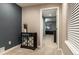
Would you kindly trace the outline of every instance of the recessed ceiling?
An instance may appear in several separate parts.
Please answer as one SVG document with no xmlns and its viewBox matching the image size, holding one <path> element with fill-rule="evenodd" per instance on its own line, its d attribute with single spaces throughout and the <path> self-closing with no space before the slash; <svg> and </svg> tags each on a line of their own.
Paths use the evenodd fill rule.
<svg viewBox="0 0 79 59">
<path fill-rule="evenodd" d="M 17 5 L 19 5 L 21 7 L 25 7 L 37 5 L 42 4 L 43 3 L 17 3 Z"/>
<path fill-rule="evenodd" d="M 56 15 L 56 9 L 50 9 L 46 10 L 43 10 L 42 12 L 42 16 L 45 17 L 55 17 Z"/>
</svg>

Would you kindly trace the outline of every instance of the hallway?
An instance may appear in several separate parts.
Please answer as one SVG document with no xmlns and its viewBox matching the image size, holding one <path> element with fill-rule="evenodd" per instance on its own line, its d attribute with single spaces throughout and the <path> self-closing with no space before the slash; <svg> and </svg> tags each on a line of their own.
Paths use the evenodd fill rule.
<svg viewBox="0 0 79 59">
<path fill-rule="evenodd" d="M 43 38 L 43 47 L 46 48 L 54 49 L 52 48 L 57 49 L 57 45 L 58 44 L 54 43 L 54 36 L 52 35 L 45 35 Z"/>
<path fill-rule="evenodd" d="M 18 47 L 9 52 L 4 54 L 5 55 L 62 55 L 61 50 L 57 50 L 57 45 L 54 43 L 53 42 L 54 37 L 50 35 L 51 36 L 47 35 L 45 37 L 44 35 L 43 43 L 43 47 L 41 49 L 37 48 L 37 49 L 33 51 L 33 50 L 22 48 Z"/>
</svg>

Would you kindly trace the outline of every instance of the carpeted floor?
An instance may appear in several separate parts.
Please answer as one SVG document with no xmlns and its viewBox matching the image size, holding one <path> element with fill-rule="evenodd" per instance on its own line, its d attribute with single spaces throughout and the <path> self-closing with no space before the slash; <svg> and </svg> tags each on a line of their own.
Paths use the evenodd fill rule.
<svg viewBox="0 0 79 59">
<path fill-rule="evenodd" d="M 3 54 L 6 55 L 62 55 L 62 54 L 61 50 L 58 50 L 57 48 L 57 44 L 53 42 L 54 37 L 52 36 L 54 35 L 46 35 L 45 37 L 44 35 L 43 43 L 43 47 L 41 49 L 37 48 L 36 50 L 32 50 L 18 47 L 13 50 L 11 50 L 10 52 Z"/>
</svg>

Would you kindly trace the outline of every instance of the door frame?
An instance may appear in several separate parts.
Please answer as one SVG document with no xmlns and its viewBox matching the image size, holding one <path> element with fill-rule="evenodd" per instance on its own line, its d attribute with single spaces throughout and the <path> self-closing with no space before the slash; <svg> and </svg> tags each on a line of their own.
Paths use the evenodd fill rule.
<svg viewBox="0 0 79 59">
<path fill-rule="evenodd" d="M 48 8 L 44 8 L 40 9 L 40 48 L 42 48 L 42 44 L 43 34 L 43 25 L 42 12 L 44 10 L 53 9 L 57 9 L 57 11 L 56 15 L 57 15 L 56 21 L 56 25 L 57 33 L 56 31 L 57 35 L 57 47 L 59 50 L 59 7 L 50 7 Z"/>
</svg>

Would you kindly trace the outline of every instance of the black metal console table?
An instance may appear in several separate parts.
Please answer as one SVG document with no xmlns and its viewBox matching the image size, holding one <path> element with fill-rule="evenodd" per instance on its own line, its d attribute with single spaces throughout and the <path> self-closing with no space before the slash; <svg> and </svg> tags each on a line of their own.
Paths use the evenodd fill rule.
<svg viewBox="0 0 79 59">
<path fill-rule="evenodd" d="M 34 50 L 37 48 L 37 33 L 33 33 L 23 32 L 21 34 L 22 40 L 21 44 L 21 48 L 26 48 Z"/>
</svg>

